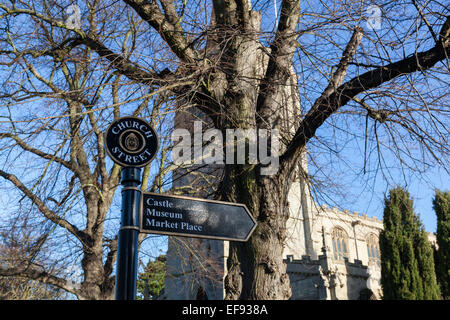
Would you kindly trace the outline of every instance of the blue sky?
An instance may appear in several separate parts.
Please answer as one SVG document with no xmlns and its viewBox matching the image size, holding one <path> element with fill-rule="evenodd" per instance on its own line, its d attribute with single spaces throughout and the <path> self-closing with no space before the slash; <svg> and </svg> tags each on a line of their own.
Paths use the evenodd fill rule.
<svg viewBox="0 0 450 320">
<path fill-rule="evenodd" d="M 384 197 L 392 187 L 401 186 L 408 190 L 414 202 L 416 212 L 420 217 L 428 232 L 436 231 L 436 217 L 431 205 L 435 190 L 450 191 L 449 173 L 437 165 L 437 161 L 429 156 L 417 138 L 403 131 L 398 124 L 376 124 L 378 137 L 374 135 L 375 123 L 370 117 L 366 128 L 365 111 L 351 100 L 317 130 L 316 135 L 307 146 L 310 152 L 309 171 L 317 181 L 319 193 L 314 196 L 318 203 L 382 218 L 384 205 Z M 324 75 L 328 75 L 332 66 L 336 65 L 355 25 L 363 27 L 364 34 L 354 61 L 376 65 L 381 65 L 408 57 L 416 51 L 424 51 L 434 46 L 429 30 L 420 20 L 416 9 L 410 2 L 398 1 L 363 1 L 352 3 L 353 7 L 340 7 L 342 16 L 336 16 L 336 23 L 327 23 L 325 27 L 315 32 L 301 35 L 298 42 L 304 46 L 303 50 L 310 53 L 316 64 L 311 68 L 301 51 L 294 59 L 301 81 L 299 87 L 302 106 L 307 113 L 309 107 L 327 85 Z M 440 73 L 428 74 L 417 72 L 407 77 L 403 76 L 372 91 L 367 95 L 361 94 L 358 98 L 367 98 L 366 102 L 374 109 L 383 108 L 394 110 L 423 105 L 418 95 L 430 98 L 434 95 L 442 97 L 436 106 L 443 110 L 440 129 L 448 141 L 448 111 L 444 108 L 449 105 L 448 92 L 449 75 L 445 63 L 439 63 Z M 315 13 L 320 14 L 326 19 L 331 13 L 322 1 L 303 2 L 301 9 L 305 14 L 300 22 L 300 29 L 306 29 L 310 23 L 318 22 Z M 370 30 L 366 26 L 365 9 L 377 2 L 382 13 L 380 29 Z M 442 5 L 435 3 L 423 11 L 435 30 L 439 30 L 441 22 L 432 12 L 444 11 Z M 407 123 L 417 122 L 417 127 L 430 128 L 430 121 L 426 112 Z M 345 81 L 355 76 L 356 66 L 350 66 Z M 450 167 L 446 153 L 440 159 L 442 166 Z M 406 79 L 413 81 L 415 88 L 409 88 L 400 81 Z M 330 1 L 326 3 L 331 9 L 339 7 L 339 1 Z M 359 75 L 371 69 L 359 68 Z M 390 88 L 390 84 L 398 86 L 398 91 Z M 382 96 L 391 89 L 392 94 Z M 408 122 L 409 113 L 405 113 Z M 402 162 L 397 156 L 402 155 Z M 367 149 L 365 138 L 367 133 Z"/>
<path fill-rule="evenodd" d="M 419 215 L 421 220 L 424 225 L 427 232 L 436 232 L 436 216 L 432 206 L 432 202 L 435 193 L 434 189 L 439 189 L 442 191 L 449 191 L 449 185 L 450 177 L 443 169 L 434 168 L 426 171 L 427 179 L 421 179 L 418 177 L 413 177 L 404 181 L 400 178 L 398 184 L 406 188 L 414 202 L 415 213 Z M 340 205 L 350 211 L 356 211 L 362 214 L 366 214 L 382 219 L 384 206 L 384 197 L 388 192 L 390 188 L 396 186 L 393 184 L 390 186 L 383 181 L 375 182 L 374 191 L 368 190 L 362 192 L 360 196 L 356 196 L 359 190 L 363 190 L 363 183 L 355 180 L 350 188 L 350 192 L 355 192 L 355 198 L 349 201 L 345 201 Z"/>
</svg>

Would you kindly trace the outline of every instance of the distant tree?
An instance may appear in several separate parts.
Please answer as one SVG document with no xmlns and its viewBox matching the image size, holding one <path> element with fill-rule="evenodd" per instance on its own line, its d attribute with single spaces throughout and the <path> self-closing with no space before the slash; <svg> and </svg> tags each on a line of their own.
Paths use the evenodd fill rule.
<svg viewBox="0 0 450 320">
<path fill-rule="evenodd" d="M 380 235 L 381 266 L 382 270 L 381 275 L 381 282 L 383 289 L 384 299 L 389 300 L 408 300 L 439 299 L 439 292 L 434 271 L 434 261 L 431 246 L 427 239 L 427 235 L 418 217 L 414 212 L 413 207 L 413 202 L 410 198 L 409 193 L 398 186 L 390 191 L 389 198 L 385 199 L 384 220 L 383 218 L 384 228 Z"/>
<path fill-rule="evenodd" d="M 437 189 L 433 203 L 433 208 L 437 216 L 437 242 L 438 250 L 435 249 L 435 267 L 438 284 L 439 284 L 443 298 L 448 300 L 450 297 L 450 233 L 450 192 L 442 192 Z"/>
<path fill-rule="evenodd" d="M 46 276 L 44 269 L 49 267 L 47 262 L 46 255 L 48 252 L 48 247 L 46 244 L 46 240 L 48 233 L 43 233 L 36 232 L 36 228 L 31 229 L 26 219 L 10 219 L 11 228 L 8 231 L 0 230 L 0 266 L 7 268 L 12 265 L 20 265 L 23 269 L 27 269 L 33 263 L 37 265 L 42 265 L 39 276 L 43 277 Z M 0 300 L 48 300 L 63 299 L 68 296 L 66 292 L 55 286 L 24 277 L 12 271 L 11 273 L 0 275 Z M 54 273 L 60 273 L 60 270 L 53 269 Z"/>
<path fill-rule="evenodd" d="M 413 241 L 415 253 L 415 257 L 417 261 L 419 272 L 422 282 L 422 287 L 423 295 L 421 299 L 426 300 L 436 300 L 440 299 L 441 293 L 437 282 L 435 270 L 435 266 L 432 246 L 429 240 L 426 232 L 421 222 L 417 218 L 416 226 L 419 226 L 418 230 L 415 230 Z"/>
<path fill-rule="evenodd" d="M 161 255 L 154 260 L 149 260 L 149 261 L 144 271 L 138 275 L 137 287 L 138 295 L 142 296 L 144 300 L 153 299 L 157 297 L 160 293 L 164 287 L 165 283 L 164 281 L 165 277 L 166 263 L 166 259 L 165 255 Z"/>
</svg>

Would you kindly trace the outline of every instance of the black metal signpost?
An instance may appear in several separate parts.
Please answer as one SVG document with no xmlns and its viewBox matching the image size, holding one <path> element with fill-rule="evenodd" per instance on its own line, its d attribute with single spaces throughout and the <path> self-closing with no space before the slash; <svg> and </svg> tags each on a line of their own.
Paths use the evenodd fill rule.
<svg viewBox="0 0 450 320">
<path fill-rule="evenodd" d="M 141 169 L 134 167 L 127 167 L 122 169 L 121 185 L 123 186 L 122 191 L 122 209 L 121 226 L 118 237 L 115 294 L 115 300 L 134 300 L 136 295 L 136 286 L 138 262 L 138 248 L 139 226 L 139 214 L 140 192 L 137 187 L 141 184 Z"/>
<path fill-rule="evenodd" d="M 105 136 L 105 143 L 107 152 L 114 162 L 124 167 L 122 170 L 121 183 L 122 187 L 122 206 L 121 227 L 119 231 L 118 244 L 115 292 L 115 300 L 135 300 L 136 294 L 136 289 L 138 254 L 138 238 L 140 230 L 140 199 L 141 193 L 138 187 L 141 183 L 141 171 L 140 167 L 147 165 L 154 157 L 158 149 L 158 141 L 156 133 L 150 125 L 141 119 L 133 117 L 125 117 L 117 120 L 112 123 L 107 130 Z"/>
<path fill-rule="evenodd" d="M 136 117 L 124 117 L 113 122 L 108 128 L 105 134 L 105 146 L 108 154 L 116 164 L 123 166 L 121 179 L 122 191 L 122 206 L 121 227 L 119 231 L 118 244 L 115 296 L 115 300 L 135 300 L 138 263 L 138 239 L 139 232 L 236 241 L 247 241 L 256 227 L 256 222 L 245 205 L 212 200 L 158 194 L 146 192 L 141 193 L 139 186 L 141 182 L 141 167 L 150 163 L 158 151 L 158 141 L 156 133 L 148 123 Z"/>
</svg>

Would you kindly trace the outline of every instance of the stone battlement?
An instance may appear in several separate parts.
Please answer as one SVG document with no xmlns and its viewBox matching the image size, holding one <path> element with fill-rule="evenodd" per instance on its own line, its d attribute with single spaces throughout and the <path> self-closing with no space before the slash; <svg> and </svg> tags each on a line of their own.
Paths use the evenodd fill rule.
<svg viewBox="0 0 450 320">
<path fill-rule="evenodd" d="M 331 208 L 324 204 L 325 205 L 317 206 L 319 215 L 324 212 L 331 212 L 335 214 L 340 214 L 338 215 L 349 217 L 353 219 L 357 218 L 359 220 L 364 220 L 368 222 L 373 222 L 381 224 L 383 223 L 383 220 L 378 218 L 374 216 L 370 217 L 366 214 L 361 214 L 357 211 L 351 212 L 348 210 L 344 210 L 342 211 L 335 207 L 331 207 Z"/>
</svg>

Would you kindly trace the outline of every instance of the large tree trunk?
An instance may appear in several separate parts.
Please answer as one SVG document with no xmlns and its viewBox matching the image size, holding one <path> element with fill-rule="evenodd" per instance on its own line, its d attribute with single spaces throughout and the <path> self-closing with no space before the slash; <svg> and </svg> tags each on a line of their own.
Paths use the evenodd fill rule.
<svg viewBox="0 0 450 320">
<path fill-rule="evenodd" d="M 285 136 L 289 133 L 291 119 L 294 109 L 299 108 L 298 95 L 292 95 L 290 83 L 292 79 L 291 67 L 292 47 L 287 55 L 283 57 L 282 75 L 276 80 L 282 82 L 269 84 L 268 76 L 272 76 L 274 65 L 273 59 L 277 54 L 271 55 L 270 52 L 281 50 L 277 45 L 267 49 L 259 41 L 261 17 L 260 13 L 251 10 L 250 1 L 235 2 L 216 2 L 214 4 L 216 33 L 212 29 L 213 40 L 217 46 L 221 45 L 221 55 L 217 57 L 223 75 L 214 77 L 228 84 L 223 92 L 216 92 L 215 99 L 228 108 L 220 121 L 223 129 L 229 128 L 254 129 L 262 128 L 270 130 L 277 129 Z M 225 282 L 227 292 L 226 299 L 288 299 L 291 294 L 290 285 L 282 255 L 286 235 L 287 205 L 287 194 L 291 178 L 291 171 L 281 175 L 263 175 L 260 165 L 245 164 L 241 165 L 227 164 L 220 190 L 220 195 L 223 200 L 245 203 L 259 224 L 248 242 L 242 243 L 231 242 L 228 263 L 228 272 Z M 261 90 L 267 91 L 267 101 L 260 101 Z M 262 112 L 257 113 L 259 106 Z"/>
<path fill-rule="evenodd" d="M 227 293 L 226 298 L 231 300 L 244 299 L 288 299 L 291 295 L 290 285 L 282 255 L 284 242 L 286 238 L 287 201 L 286 192 L 286 181 L 282 181 L 278 177 L 264 176 L 257 176 L 254 171 L 247 171 L 243 168 L 233 174 L 235 190 L 229 190 L 227 194 L 235 194 L 235 201 L 245 203 L 258 221 L 258 225 L 251 238 L 246 242 L 231 242 L 227 266 L 228 272 L 225 283 Z"/>
</svg>

